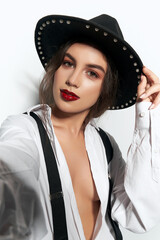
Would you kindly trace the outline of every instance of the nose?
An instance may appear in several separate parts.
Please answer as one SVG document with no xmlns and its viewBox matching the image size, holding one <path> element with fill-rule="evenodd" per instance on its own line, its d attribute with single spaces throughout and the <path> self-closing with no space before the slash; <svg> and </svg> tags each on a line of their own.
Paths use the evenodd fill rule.
<svg viewBox="0 0 160 240">
<path fill-rule="evenodd" d="M 80 86 L 80 70 L 78 69 L 73 69 L 73 70 L 68 77 L 66 81 L 66 85 L 69 86 L 77 88 Z"/>
</svg>

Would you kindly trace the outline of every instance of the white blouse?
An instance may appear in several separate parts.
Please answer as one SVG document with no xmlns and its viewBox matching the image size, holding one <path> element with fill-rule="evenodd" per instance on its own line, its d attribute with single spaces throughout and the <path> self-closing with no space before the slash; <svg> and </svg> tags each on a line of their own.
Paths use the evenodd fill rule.
<svg viewBox="0 0 160 240">
<path fill-rule="evenodd" d="M 89 158 L 92 174 L 101 204 L 94 231 L 93 239 L 98 240 L 106 239 L 110 240 L 114 240 L 114 234 L 112 230 L 106 214 L 109 187 L 108 178 L 108 170 L 113 181 L 112 206 L 112 216 L 114 220 L 118 221 L 121 226 L 134 232 L 141 233 L 151 229 L 160 219 L 160 113 L 160 106 L 152 110 L 148 110 L 150 103 L 144 102 L 136 104 L 136 124 L 132 143 L 128 152 L 127 163 L 122 158 L 121 153 L 113 137 L 109 136 L 114 152 L 113 158 L 108 168 L 105 151 L 101 138 L 95 129 L 96 125 L 91 122 L 85 127 L 85 142 L 86 148 Z M 53 240 L 53 236 L 52 215 L 49 197 L 49 188 L 45 162 L 38 129 L 35 121 L 31 116 L 23 114 L 10 116 L 5 120 L 0 129 L 0 239 L 8 239 L 13 240 L 17 239 L 36 240 Z M 45 120 L 44 120 L 41 105 L 37 105 L 26 112 L 34 111 L 37 115 L 41 117 L 42 121 L 47 121 L 47 129 L 56 158 L 61 180 L 65 203 L 67 227 L 69 240 L 85 240 L 83 229 L 74 194 L 70 173 L 63 153 L 60 145 L 55 135 L 51 120 L 51 110 L 49 106 L 45 104 Z"/>
</svg>

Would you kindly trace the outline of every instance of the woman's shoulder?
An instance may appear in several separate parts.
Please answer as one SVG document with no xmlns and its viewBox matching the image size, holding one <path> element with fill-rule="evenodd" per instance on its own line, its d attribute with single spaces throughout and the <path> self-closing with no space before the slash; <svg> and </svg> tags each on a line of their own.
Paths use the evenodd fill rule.
<svg viewBox="0 0 160 240">
<path fill-rule="evenodd" d="M 11 115 L 6 118 L 1 125 L 0 130 L 0 137 L 1 141 L 9 140 L 10 139 L 17 138 L 18 136 L 22 136 L 22 135 L 28 138 L 31 138 L 33 135 L 35 131 L 36 127 L 31 117 L 31 116 L 24 114 L 17 114 L 15 115 Z"/>
<path fill-rule="evenodd" d="M 13 128 L 22 128 L 26 129 L 31 125 L 32 121 L 32 117 L 29 115 L 21 113 L 22 114 L 10 115 L 2 122 L 0 130 L 1 129 L 2 131 L 2 129 Z"/>
<path fill-rule="evenodd" d="M 103 131 L 103 134 L 106 134 L 111 143 L 111 145 L 114 145 L 116 142 L 114 138 L 104 127 L 100 126 L 99 125 L 96 121 L 97 120 L 93 119 L 88 123 L 87 127 L 91 129 L 90 133 L 91 132 L 92 132 L 98 136 L 99 136 L 101 135 L 97 133 L 99 132 L 100 134 L 100 131 Z"/>
<path fill-rule="evenodd" d="M 32 111 L 36 111 L 35 112 L 39 109 L 40 112 L 40 104 L 38 109 L 38 105 L 37 105 L 28 109 L 25 113 L 21 113 L 13 115 L 9 115 L 2 123 L 0 129 L 0 136 L 8 132 L 13 132 L 11 133 L 18 132 L 23 132 L 31 134 L 37 127 L 35 120 L 30 116 L 30 112 Z"/>
<path fill-rule="evenodd" d="M 113 135 L 112 135 L 103 127 L 98 125 L 95 120 L 91 121 L 89 124 L 89 128 L 93 130 L 89 132 L 93 133 L 93 137 L 95 138 L 98 137 L 96 138 L 101 139 L 101 144 L 104 145 L 103 140 L 102 142 L 102 138 L 99 133 L 98 133 L 100 129 L 103 131 L 103 134 L 106 134 L 108 138 L 113 149 L 113 153 L 118 154 L 116 153 L 120 154 L 121 152 L 119 148 L 118 144 L 115 139 Z"/>
<path fill-rule="evenodd" d="M 41 115 L 43 114 L 42 111 L 50 111 L 49 106 L 47 105 L 43 106 L 41 104 L 28 108 L 26 112 L 13 115 L 9 115 L 3 122 L 2 121 L 1 128 L 8 127 L 15 127 L 27 129 L 28 128 L 32 125 L 35 125 L 35 121 L 31 115 L 30 117 L 30 113 L 33 112 L 37 113 L 35 114 Z"/>
</svg>

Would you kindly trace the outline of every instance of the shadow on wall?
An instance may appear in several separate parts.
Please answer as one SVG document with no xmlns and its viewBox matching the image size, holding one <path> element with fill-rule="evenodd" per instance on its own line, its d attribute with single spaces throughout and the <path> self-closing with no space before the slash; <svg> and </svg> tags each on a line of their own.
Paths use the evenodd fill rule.
<svg viewBox="0 0 160 240">
<path fill-rule="evenodd" d="M 24 76 L 22 82 L 20 78 L 17 81 L 16 85 L 17 90 L 19 93 L 21 100 L 22 98 L 22 104 L 21 102 L 22 107 L 26 107 L 27 108 L 31 106 L 39 104 L 39 87 L 41 80 L 42 79 L 35 79 L 35 77 L 34 76 L 29 74 L 28 72 L 24 72 L 23 74 Z"/>
</svg>

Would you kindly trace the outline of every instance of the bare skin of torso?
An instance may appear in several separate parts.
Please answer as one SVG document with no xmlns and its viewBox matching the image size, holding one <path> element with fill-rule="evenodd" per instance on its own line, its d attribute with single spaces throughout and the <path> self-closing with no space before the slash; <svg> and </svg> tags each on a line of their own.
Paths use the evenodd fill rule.
<svg viewBox="0 0 160 240">
<path fill-rule="evenodd" d="M 93 233 L 97 216 L 99 211 L 100 203 L 99 199 L 93 179 L 90 167 L 88 156 L 86 151 L 83 130 L 77 137 L 73 134 L 66 131 L 66 132 L 60 128 L 54 126 L 55 132 L 62 149 L 65 156 L 70 173 L 71 178 L 74 191 L 79 212 L 86 240 L 91 240 Z"/>
</svg>

